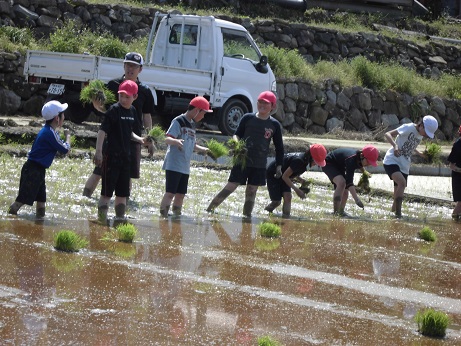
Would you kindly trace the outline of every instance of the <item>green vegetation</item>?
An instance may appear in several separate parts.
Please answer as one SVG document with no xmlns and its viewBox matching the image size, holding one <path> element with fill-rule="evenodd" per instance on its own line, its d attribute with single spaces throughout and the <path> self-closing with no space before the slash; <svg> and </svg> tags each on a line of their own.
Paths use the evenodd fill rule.
<svg viewBox="0 0 461 346">
<path fill-rule="evenodd" d="M 148 136 L 148 138 L 154 142 L 156 144 L 158 144 L 164 141 L 165 139 L 165 131 L 160 125 L 156 125 L 149 131 Z"/>
<path fill-rule="evenodd" d="M 239 165 L 243 168 L 246 167 L 247 159 L 247 151 L 246 144 L 245 140 L 242 139 L 238 140 L 232 138 L 227 141 L 227 145 L 230 149 L 232 154 L 232 165 Z"/>
<path fill-rule="evenodd" d="M 432 229 L 427 226 L 425 226 L 419 231 L 418 235 L 420 238 L 426 241 L 434 242 L 437 239 L 436 234 Z"/>
<path fill-rule="evenodd" d="M 281 344 L 280 342 L 276 340 L 269 336 L 263 336 L 258 338 L 258 346 L 280 346 Z"/>
<path fill-rule="evenodd" d="M 23 55 L 29 49 L 37 49 L 39 44 L 35 41 L 30 29 L 26 28 L 20 28 L 9 26 L 0 26 L 0 46 L 2 51 L 11 52 L 18 51 Z"/>
<path fill-rule="evenodd" d="M 281 228 L 279 225 L 269 222 L 264 222 L 259 225 L 259 232 L 261 236 L 265 237 L 276 238 L 280 236 L 281 234 Z"/>
<path fill-rule="evenodd" d="M 279 239 L 269 238 L 270 239 L 264 238 L 257 238 L 254 243 L 255 248 L 260 251 L 271 251 L 275 250 L 280 247 L 280 241 Z"/>
<path fill-rule="evenodd" d="M 301 187 L 300 185 L 300 190 L 307 194 L 311 191 L 311 187 L 314 183 L 314 179 L 312 178 L 310 178 L 302 182 Z"/>
<path fill-rule="evenodd" d="M 440 158 L 442 150 L 442 147 L 438 144 L 434 142 L 427 142 L 426 145 L 424 153 L 426 156 L 429 163 L 439 163 L 441 162 L 441 158 Z"/>
<path fill-rule="evenodd" d="M 60 230 L 54 237 L 54 248 L 61 251 L 68 252 L 77 252 L 88 245 L 88 241 L 84 239 L 74 232 L 70 230 Z"/>
<path fill-rule="evenodd" d="M 211 151 L 209 152 L 211 157 L 216 160 L 218 158 L 224 156 L 228 156 L 229 152 L 228 148 L 222 143 L 214 139 L 210 139 L 206 144 L 208 149 Z"/>
<path fill-rule="evenodd" d="M 450 323 L 450 319 L 445 313 L 429 308 L 424 311 L 420 311 L 416 314 L 415 319 L 418 324 L 418 331 L 423 335 L 431 337 L 444 337 L 446 333 L 446 329 Z"/>
<path fill-rule="evenodd" d="M 97 100 L 105 104 L 112 104 L 118 101 L 115 96 L 106 86 L 105 83 L 100 80 L 91 80 L 89 84 L 82 89 L 80 93 L 80 99 L 83 103 L 90 104 L 93 100 Z"/>
<path fill-rule="evenodd" d="M 132 224 L 128 223 L 122 223 L 118 225 L 117 225 L 115 229 L 105 233 L 102 239 L 104 241 L 111 241 L 116 240 L 120 242 L 127 243 L 132 243 L 138 231 L 136 227 Z"/>
<path fill-rule="evenodd" d="M 364 170 L 357 185 L 357 189 L 359 192 L 368 194 L 372 191 L 371 190 L 369 182 L 369 177 L 371 177 L 371 175 L 368 171 Z"/>
</svg>

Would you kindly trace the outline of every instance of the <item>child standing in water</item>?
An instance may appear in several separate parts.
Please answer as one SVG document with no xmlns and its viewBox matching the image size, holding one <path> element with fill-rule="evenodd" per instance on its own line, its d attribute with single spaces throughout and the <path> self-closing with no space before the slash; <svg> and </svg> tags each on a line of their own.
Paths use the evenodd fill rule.
<svg viewBox="0 0 461 346">
<path fill-rule="evenodd" d="M 390 178 L 394 183 L 393 203 L 391 211 L 395 214 L 395 217 L 402 218 L 402 205 L 404 193 L 407 183 L 411 161 L 411 157 L 414 152 L 420 156 L 425 158 L 425 155 L 416 149 L 424 137 L 433 139 L 438 126 L 438 121 L 432 116 L 426 115 L 421 122 L 404 124 L 397 128 L 384 134 L 385 139 L 393 146 L 386 152 L 383 162 L 384 169 Z"/>
<path fill-rule="evenodd" d="M 57 101 L 49 101 L 42 107 L 42 117 L 47 121 L 38 134 L 28 155 L 28 159 L 24 164 L 21 171 L 20 183 L 18 196 L 13 204 L 9 208 L 7 213 L 16 215 L 19 209 L 25 204 L 32 206 L 36 200 L 36 215 L 39 219 L 45 216 L 46 191 L 45 178 L 46 169 L 50 167 L 57 152 L 64 154 L 68 153 L 70 149 L 70 136 L 67 130 L 64 131 L 66 142 L 62 141 L 56 129 L 62 126 L 65 117 L 63 112 L 69 107 L 67 103 L 62 104 Z"/>
</svg>

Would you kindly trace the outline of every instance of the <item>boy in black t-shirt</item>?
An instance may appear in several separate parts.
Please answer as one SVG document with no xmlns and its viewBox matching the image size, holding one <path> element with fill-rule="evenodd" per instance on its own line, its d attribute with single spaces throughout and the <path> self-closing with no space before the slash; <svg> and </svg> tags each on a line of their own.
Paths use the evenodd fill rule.
<svg viewBox="0 0 461 346">
<path fill-rule="evenodd" d="M 132 104 L 137 97 L 138 87 L 136 83 L 130 80 L 127 80 L 120 84 L 118 92 L 119 102 L 111 106 L 106 113 L 103 121 L 98 132 L 94 162 L 97 166 L 101 167 L 102 175 L 102 183 L 101 194 L 98 205 L 98 217 L 100 221 L 106 222 L 109 203 L 112 196 L 115 190 L 115 210 L 117 218 L 125 218 L 126 198 L 129 197 L 130 165 L 131 154 L 130 151 L 130 145 L 131 139 L 144 145 L 144 139 L 133 132 L 134 122 L 135 124 L 136 111 Z M 105 140 L 108 142 L 103 156 L 102 147 Z"/>
</svg>

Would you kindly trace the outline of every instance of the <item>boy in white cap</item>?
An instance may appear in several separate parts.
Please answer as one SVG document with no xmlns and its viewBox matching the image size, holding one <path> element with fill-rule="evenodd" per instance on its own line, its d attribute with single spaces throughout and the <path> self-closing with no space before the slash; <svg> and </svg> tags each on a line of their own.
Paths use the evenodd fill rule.
<svg viewBox="0 0 461 346">
<path fill-rule="evenodd" d="M 422 157 L 426 156 L 416 149 L 424 137 L 433 139 L 438 127 L 438 122 L 433 116 L 427 115 L 420 122 L 403 124 L 398 128 L 385 133 L 384 137 L 392 146 L 386 153 L 383 162 L 384 169 L 390 178 L 394 183 L 393 203 L 391 211 L 395 213 L 395 217 L 401 218 L 403 212 L 401 212 L 404 193 L 407 183 L 411 161 L 411 157 L 413 152 Z"/>
<path fill-rule="evenodd" d="M 273 141 L 275 147 L 276 157 L 276 176 L 281 178 L 284 152 L 281 124 L 276 119 L 271 116 L 276 110 L 277 104 L 277 99 L 275 94 L 270 91 L 264 91 L 258 96 L 257 105 L 257 112 L 245 114 L 242 118 L 233 137 L 234 140 L 244 140 L 246 144 L 247 154 L 247 158 L 245 168 L 240 164 L 234 165 L 231 170 L 227 184 L 224 187 L 212 200 L 206 210 L 212 212 L 240 185 L 246 185 L 245 198 L 243 209 L 243 214 L 246 218 L 251 216 L 254 205 L 257 191 L 259 187 L 266 185 L 266 168 L 269 151 L 270 142 Z"/>
<path fill-rule="evenodd" d="M 303 179 L 299 177 L 311 167 L 318 166 L 323 168 L 326 164 L 325 160 L 327 153 L 326 148 L 320 144 L 313 144 L 308 147 L 306 151 L 302 153 L 289 153 L 284 155 L 282 170 L 283 173 L 281 177 L 277 177 L 276 172 L 276 160 L 272 161 L 268 166 L 266 171 L 267 187 L 271 201 L 265 208 L 265 210 L 271 212 L 281 204 L 283 197 L 282 213 L 283 217 L 289 217 L 291 212 L 292 188 L 299 198 L 303 199 L 306 197 L 305 193 L 293 183 L 293 179 L 297 179 L 303 181 Z"/>
<path fill-rule="evenodd" d="M 160 215 L 167 218 L 172 201 L 173 203 L 172 211 L 174 215 L 181 215 L 184 198 L 187 192 L 188 182 L 190 171 L 190 162 L 193 151 L 197 151 L 208 152 L 208 148 L 201 146 L 196 143 L 196 135 L 195 124 L 203 119 L 205 113 L 212 112 L 208 100 L 201 96 L 197 96 L 190 101 L 189 106 L 185 114 L 180 115 L 173 119 L 169 128 L 166 133 L 166 137 L 165 142 L 168 146 L 162 169 L 165 170 L 166 182 L 166 190 L 160 205 Z"/>
<path fill-rule="evenodd" d="M 21 171 L 20 183 L 18 195 L 14 203 L 9 208 L 7 213 L 16 215 L 19 209 L 25 204 L 32 206 L 36 200 L 36 217 L 41 218 L 45 216 L 46 193 L 46 188 L 45 179 L 46 169 L 50 167 L 57 152 L 64 154 L 68 153 L 70 149 L 70 136 L 67 130 L 64 131 L 66 142 L 62 141 L 56 129 L 62 126 L 65 117 L 64 112 L 68 106 L 67 102 L 63 104 L 54 100 L 46 103 L 42 109 L 42 117 L 46 120 L 45 124 L 38 134 L 28 154 L 28 159 L 24 164 Z"/>
<path fill-rule="evenodd" d="M 144 145 L 144 139 L 134 133 L 133 129 L 136 116 L 136 111 L 132 103 L 136 99 L 138 91 L 138 86 L 134 81 L 126 80 L 120 84 L 118 91 L 118 97 L 119 101 L 110 107 L 106 114 L 98 132 L 94 160 L 96 166 L 101 167 L 102 179 L 101 193 L 98 205 L 98 219 L 102 222 L 106 222 L 109 203 L 115 191 L 115 208 L 116 218 L 121 219 L 125 218 L 126 204 L 126 199 L 130 193 L 129 185 L 130 179 L 130 167 L 132 159 L 131 152 L 131 141 L 135 141 Z M 106 149 L 103 154 L 103 141 L 107 141 Z"/>
</svg>

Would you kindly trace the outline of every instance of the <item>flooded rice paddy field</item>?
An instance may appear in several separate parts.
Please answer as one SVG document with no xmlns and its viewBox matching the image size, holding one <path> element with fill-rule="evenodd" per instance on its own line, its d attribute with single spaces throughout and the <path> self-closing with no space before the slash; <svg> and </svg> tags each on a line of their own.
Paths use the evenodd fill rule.
<svg viewBox="0 0 461 346">
<path fill-rule="evenodd" d="M 0 242 L 0 340 L 3 345 L 256 345 L 258 336 L 269 335 L 286 345 L 370 345 L 378 341 L 385 345 L 455 345 L 461 342 L 461 224 L 450 220 L 451 207 L 418 203 L 406 203 L 402 220 L 392 219 L 389 210 L 392 202 L 384 197 L 362 198 L 366 206 L 362 211 L 350 201 L 347 210 L 351 218 L 332 217 L 332 188 L 323 184 L 315 185 L 307 199 L 302 201 L 294 197 L 291 219 L 282 219 L 276 214 L 272 220 L 282 226 L 281 238 L 270 240 L 258 236 L 258 225 L 269 217 L 262 211 L 269 197 L 265 188 L 259 190 L 253 219 L 241 218 L 244 189 L 240 188 L 211 215 L 204 211 L 211 199 L 226 183 L 228 172 L 193 167 L 182 217 L 159 219 L 158 206 L 164 190 L 164 175 L 159 161 L 142 161 L 142 179 L 133 183 L 133 194 L 128 207 L 129 221 L 138 228 L 139 233 L 133 245 L 101 241 L 109 226 L 96 223 L 97 194 L 90 199 L 81 196 L 83 186 L 93 167 L 89 159 L 57 159 L 47 173 L 48 202 L 46 219 L 34 219 L 34 208 L 24 207 L 17 217 L 7 216 L 6 209 L 16 196 L 23 159 L 2 156 Z M 414 318 L 416 312 L 429 307 L 448 313 L 452 321 L 443 340 L 419 335 Z M 88 247 L 77 253 L 69 254 L 53 250 L 53 235 L 63 229 L 74 230 L 89 241 Z M 439 236 L 434 244 L 417 239 L 417 233 L 426 224 Z M 440 178 L 436 191 L 448 194 L 446 178 Z M 371 182 L 376 184 L 384 178 L 374 174 Z M 423 178 L 420 190 L 427 190 L 429 184 Z M 317 173 L 308 173 L 305 177 L 323 178 Z M 391 185 L 387 177 L 384 184 Z"/>
</svg>

